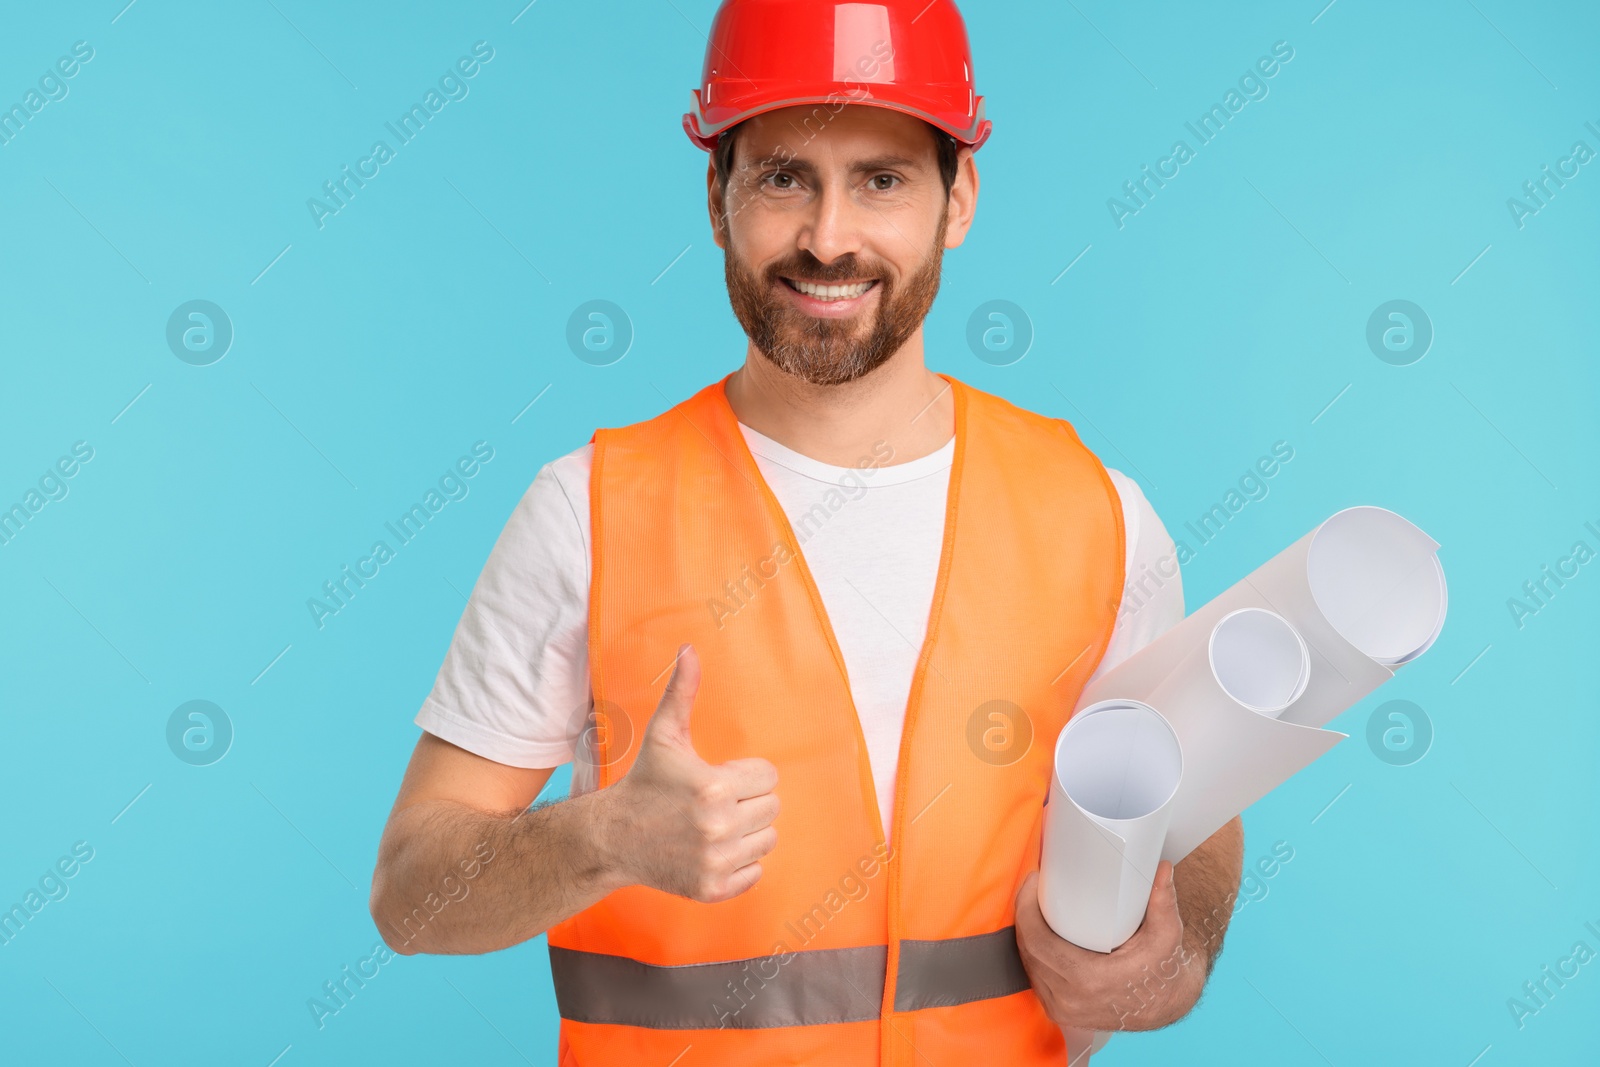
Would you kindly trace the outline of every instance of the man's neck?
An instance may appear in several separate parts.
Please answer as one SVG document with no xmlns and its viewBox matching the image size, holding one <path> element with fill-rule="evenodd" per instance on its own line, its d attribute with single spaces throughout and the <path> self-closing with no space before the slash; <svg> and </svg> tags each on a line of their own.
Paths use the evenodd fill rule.
<svg viewBox="0 0 1600 1067">
<path fill-rule="evenodd" d="M 877 443 L 884 441 L 893 452 L 889 464 L 905 463 L 942 448 L 954 435 L 954 398 L 950 385 L 923 365 L 920 330 L 893 357 L 864 377 L 838 385 L 814 385 L 781 371 L 751 346 L 744 365 L 730 376 L 726 389 L 729 403 L 741 423 L 803 455 L 836 466 L 855 466 L 865 459 L 884 466 Z"/>
</svg>

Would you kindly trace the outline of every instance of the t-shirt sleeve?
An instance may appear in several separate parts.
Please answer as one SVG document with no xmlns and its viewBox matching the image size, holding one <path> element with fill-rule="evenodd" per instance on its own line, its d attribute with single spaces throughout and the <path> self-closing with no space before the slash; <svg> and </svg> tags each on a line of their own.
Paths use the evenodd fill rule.
<svg viewBox="0 0 1600 1067">
<path fill-rule="evenodd" d="M 504 527 L 474 587 L 432 689 L 414 722 L 422 729 L 471 752 L 503 764 L 527 768 L 552 768 L 572 760 L 589 705 L 586 633 L 589 574 L 587 486 L 590 446 L 541 467 Z"/>
<path fill-rule="evenodd" d="M 1126 537 L 1125 580 L 1122 601 L 1107 650 L 1092 676 L 1090 682 L 1124 661 L 1182 620 L 1185 613 L 1181 578 L 1175 544 L 1138 484 L 1119 471 L 1107 468 L 1120 497 Z"/>
</svg>

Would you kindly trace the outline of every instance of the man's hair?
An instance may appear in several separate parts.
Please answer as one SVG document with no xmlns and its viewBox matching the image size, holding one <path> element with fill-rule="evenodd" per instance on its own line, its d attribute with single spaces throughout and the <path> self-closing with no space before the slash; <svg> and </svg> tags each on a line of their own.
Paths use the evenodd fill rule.
<svg viewBox="0 0 1600 1067">
<path fill-rule="evenodd" d="M 960 145 L 953 137 L 929 123 L 923 122 L 934 136 L 936 147 L 938 168 L 946 196 L 948 196 L 957 172 Z M 739 130 L 743 124 L 739 123 L 722 132 L 712 153 L 712 162 L 720 189 L 725 194 L 732 168 Z"/>
</svg>

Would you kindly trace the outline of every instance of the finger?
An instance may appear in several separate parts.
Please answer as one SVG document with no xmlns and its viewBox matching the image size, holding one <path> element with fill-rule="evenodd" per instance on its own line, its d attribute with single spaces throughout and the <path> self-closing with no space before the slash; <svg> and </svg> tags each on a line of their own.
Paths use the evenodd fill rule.
<svg viewBox="0 0 1600 1067">
<path fill-rule="evenodd" d="M 1038 926 L 1045 922 L 1045 913 L 1038 905 L 1038 870 L 1030 870 L 1016 893 L 1016 925 Z"/>
<path fill-rule="evenodd" d="M 761 877 L 763 872 L 760 862 L 754 862 L 735 871 L 729 882 L 727 891 L 716 900 L 726 900 L 744 893 L 754 886 Z"/>
<path fill-rule="evenodd" d="M 1173 875 L 1173 864 L 1163 859 L 1158 866 L 1143 922 L 1131 942 L 1152 943 L 1164 950 L 1169 949 L 1182 941 L 1183 924 L 1178 905 Z"/>
<path fill-rule="evenodd" d="M 1016 929 L 1019 937 L 1024 937 L 1043 951 L 1047 944 L 1052 953 L 1062 949 L 1071 949 L 1077 952 L 1086 952 L 1057 933 L 1045 916 L 1045 912 L 1038 901 L 1038 870 L 1031 870 L 1016 893 Z"/>
<path fill-rule="evenodd" d="M 734 824 L 737 833 L 744 834 L 753 833 L 772 824 L 779 810 L 779 799 L 776 793 L 768 793 L 761 796 L 739 801 L 736 806 Z"/>
<path fill-rule="evenodd" d="M 1037 885 L 1039 877 L 1037 870 L 1027 875 L 1019 888 L 1015 901 L 1015 924 L 1019 932 L 1025 935 L 1037 935 L 1041 930 L 1056 936 L 1044 919 L 1038 898 Z"/>
<path fill-rule="evenodd" d="M 1072 974 L 1078 967 L 1093 966 L 1094 959 L 1103 958 L 1103 954 L 1084 948 L 1064 939 L 1049 925 L 1042 912 L 1037 892 L 1038 874 L 1035 870 L 1027 876 L 1019 889 L 1015 904 L 1015 924 L 1019 942 L 1026 942 L 1035 954 L 1046 957 L 1051 968 L 1062 974 Z"/>
<path fill-rule="evenodd" d="M 773 851 L 777 844 L 778 836 L 776 827 L 767 827 L 743 836 L 732 846 L 723 848 L 730 864 L 738 870 L 758 861 Z"/>
<path fill-rule="evenodd" d="M 720 765 L 733 782 L 735 795 L 740 801 L 770 793 L 777 786 L 778 776 L 776 768 L 770 761 L 757 757 L 730 760 Z"/>
<path fill-rule="evenodd" d="M 665 738 L 692 749 L 690 729 L 690 712 L 700 683 L 700 664 L 691 644 L 683 644 L 679 649 L 674 668 L 655 712 L 646 728 L 647 733 L 657 738 Z"/>
</svg>

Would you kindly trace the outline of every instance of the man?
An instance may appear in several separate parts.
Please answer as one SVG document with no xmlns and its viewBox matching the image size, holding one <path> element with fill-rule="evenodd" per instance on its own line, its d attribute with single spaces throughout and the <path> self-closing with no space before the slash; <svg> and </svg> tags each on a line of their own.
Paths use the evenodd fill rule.
<svg viewBox="0 0 1600 1067">
<path fill-rule="evenodd" d="M 1052 745 L 1086 683 L 1182 619 L 1181 585 L 1172 579 L 1137 609 L 1119 610 L 1124 577 L 1173 558 L 1172 542 L 1134 482 L 1100 464 L 1068 427 L 925 368 L 922 324 L 937 292 L 943 250 L 960 246 L 974 219 L 979 183 L 973 153 L 988 135 L 960 16 L 951 0 L 874 4 L 727 0 L 718 14 L 688 134 L 710 152 L 708 211 L 734 310 L 749 339 L 743 366 L 652 420 L 608 431 L 541 470 L 496 543 L 422 713 L 420 738 L 381 844 L 371 912 L 397 952 L 487 953 L 548 932 L 565 1063 L 776 1063 L 1066 1063 L 1094 1031 L 1155 1029 L 1192 1008 L 1218 951 L 1242 865 L 1238 819 L 1179 863 L 1160 867 L 1140 932 L 1109 955 L 1071 946 L 1044 925 L 1034 888 Z M 574 762 L 572 797 L 528 810 L 556 766 Z"/>
</svg>

